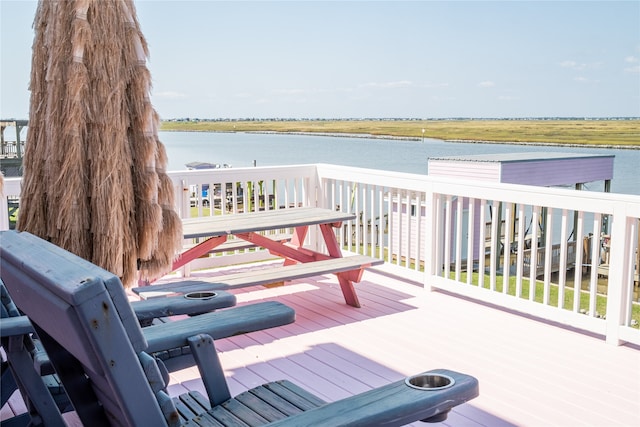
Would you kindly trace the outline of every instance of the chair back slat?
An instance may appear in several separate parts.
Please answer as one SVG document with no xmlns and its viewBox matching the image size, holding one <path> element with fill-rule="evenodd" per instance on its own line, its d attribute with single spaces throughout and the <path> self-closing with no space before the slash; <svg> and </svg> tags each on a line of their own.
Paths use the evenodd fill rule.
<svg viewBox="0 0 640 427">
<path fill-rule="evenodd" d="M 85 425 L 96 425 L 95 419 L 82 419 L 82 407 L 90 404 L 91 396 L 87 397 L 86 379 L 103 408 L 108 424 L 129 426 L 159 426 L 167 425 L 155 396 L 148 382 L 137 354 L 146 348 L 144 337 L 119 279 L 112 274 L 50 243 L 24 232 L 5 231 L 0 234 L 0 274 L 15 304 L 30 318 L 80 417 Z M 88 413 L 95 418 L 95 410 Z M 76 381 L 80 386 L 74 391 Z"/>
<path fill-rule="evenodd" d="M 93 292 L 91 286 L 81 286 L 87 281 L 101 279 L 115 304 L 121 321 L 124 326 L 132 344 L 137 352 L 142 351 L 147 347 L 146 341 L 138 323 L 137 318 L 129 302 L 128 298 L 118 277 L 111 273 L 71 253 L 26 232 L 18 233 L 11 231 L 0 232 L 0 242 L 7 250 L 7 258 L 11 257 L 17 262 L 28 264 L 22 273 L 27 274 L 38 282 L 55 284 L 48 287 L 49 292 L 65 300 L 68 304 L 72 304 L 71 295 L 79 303 L 86 291 Z M 20 252 L 25 258 L 20 259 L 14 247 L 16 246 L 24 246 Z"/>
</svg>

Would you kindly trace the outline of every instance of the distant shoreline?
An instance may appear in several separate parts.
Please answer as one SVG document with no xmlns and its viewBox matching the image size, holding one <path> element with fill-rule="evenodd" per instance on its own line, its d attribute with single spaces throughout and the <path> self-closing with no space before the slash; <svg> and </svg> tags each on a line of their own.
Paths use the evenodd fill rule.
<svg viewBox="0 0 640 427">
<path fill-rule="evenodd" d="M 553 146 L 560 147 L 583 148 L 592 148 L 615 149 L 621 149 L 640 150 L 640 146 L 619 145 L 601 144 L 603 145 L 593 144 L 580 144 L 560 143 L 548 142 L 550 143 L 536 142 L 512 142 L 494 141 L 472 140 L 457 139 L 455 140 L 444 140 L 445 142 L 464 143 L 476 143 L 480 144 L 484 143 L 497 144 L 523 145 L 538 146 Z"/>
<path fill-rule="evenodd" d="M 192 129 L 188 130 L 161 130 L 164 132 L 198 132 L 221 133 L 237 133 L 260 134 L 289 135 L 336 137 L 356 138 L 365 139 L 377 139 L 407 141 L 423 141 L 422 137 L 397 136 L 389 135 L 376 135 L 360 133 L 319 132 L 279 131 L 248 131 L 196 130 Z M 478 140 L 468 139 L 438 139 L 442 141 L 454 143 L 489 144 L 518 145 L 527 146 L 547 146 L 560 147 L 583 148 L 621 149 L 640 150 L 640 146 L 626 145 L 596 144 L 573 144 L 567 143 L 545 142 L 507 141 Z M 425 137 L 425 139 L 437 139 L 439 138 Z"/>
</svg>

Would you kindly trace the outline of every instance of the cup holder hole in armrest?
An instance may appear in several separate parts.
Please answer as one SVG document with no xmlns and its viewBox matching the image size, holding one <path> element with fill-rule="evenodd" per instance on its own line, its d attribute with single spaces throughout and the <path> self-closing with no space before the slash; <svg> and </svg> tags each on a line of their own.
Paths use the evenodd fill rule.
<svg viewBox="0 0 640 427">
<path fill-rule="evenodd" d="M 195 292 L 191 292 L 184 294 L 184 298 L 192 300 L 207 300 L 213 298 L 217 296 L 217 292 L 207 291 L 199 291 Z"/>
<path fill-rule="evenodd" d="M 451 377 L 446 375 L 423 373 L 406 378 L 405 383 L 409 386 L 416 389 L 431 391 L 440 390 L 451 387 L 455 384 L 455 380 Z"/>
</svg>

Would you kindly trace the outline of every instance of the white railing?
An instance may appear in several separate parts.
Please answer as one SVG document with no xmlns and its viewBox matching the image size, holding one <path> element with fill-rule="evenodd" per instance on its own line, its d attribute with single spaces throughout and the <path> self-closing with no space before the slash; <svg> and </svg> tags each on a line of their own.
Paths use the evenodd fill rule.
<svg viewBox="0 0 640 427">
<path fill-rule="evenodd" d="M 169 173 L 176 189 L 176 202 L 179 214 L 184 218 L 196 216 L 238 214 L 258 210 L 285 209 L 303 206 L 314 206 L 317 199 L 314 189 L 317 188 L 317 175 L 315 165 L 297 165 L 293 166 L 249 168 L 227 168 L 207 170 L 193 170 L 175 171 Z M 195 260 L 183 268 L 183 274 L 189 275 L 191 270 L 273 258 L 267 251 L 253 248 L 219 253 Z M 315 236 L 311 232 L 307 242 L 316 244 Z M 293 230 L 274 230 L 274 234 L 290 232 Z"/>
<path fill-rule="evenodd" d="M 14 213 L 19 200 L 21 185 L 21 178 L 4 178 L 4 182 L 2 186 L 0 186 L 0 231 L 8 229 L 10 224 L 10 218 Z"/>
<path fill-rule="evenodd" d="M 640 197 L 635 196 L 527 186 L 431 179 L 426 199 L 431 202 L 429 211 L 431 236 L 427 243 L 427 274 L 430 285 L 604 335 L 609 343 L 640 342 L 640 332 L 633 326 L 633 299 L 637 300 L 637 275 L 634 280 L 638 262 L 638 226 L 640 215 Z M 527 245 L 533 248 L 552 248 L 544 252 L 544 272 L 541 279 L 532 268 L 527 278 L 524 273 L 525 249 Z M 515 216 L 525 218 L 528 212 L 535 229 L 527 242 L 524 228 L 528 220 L 520 221 L 517 232 L 507 227 L 503 237 L 496 232 L 500 219 Z M 484 246 L 484 238 L 474 231 L 475 224 L 484 222 L 491 207 L 491 245 L 488 253 L 481 252 L 478 257 L 472 255 L 478 245 Z M 583 245 L 583 236 L 601 236 L 609 242 L 609 254 L 604 253 L 604 244 Z M 598 277 L 598 267 L 601 259 L 609 259 L 609 274 L 607 278 Z M 462 267 L 467 259 L 478 260 L 473 274 L 468 274 Z M 574 265 L 570 265 L 572 240 L 578 241 Z M 531 251 L 529 264 L 538 265 L 537 255 L 541 251 Z M 558 273 L 553 277 L 554 255 L 558 260 Z M 587 265 L 585 259 L 596 260 Z M 464 206 L 469 210 L 465 219 Z M 466 257 L 461 248 L 467 248 Z M 558 244 L 559 252 L 553 249 Z"/>
<path fill-rule="evenodd" d="M 2 141 L 0 144 L 0 158 L 20 158 L 24 152 L 24 141 L 21 141 L 19 144 L 15 141 Z"/>
<path fill-rule="evenodd" d="M 640 196 L 588 192 L 572 190 L 434 178 L 426 176 L 323 164 L 309 165 L 169 172 L 176 189 L 177 208 L 182 217 L 235 213 L 259 209 L 285 209 L 312 205 L 356 213 L 356 219 L 337 231 L 346 251 L 368 254 L 388 261 L 380 269 L 423 284 L 428 289 L 437 288 L 606 336 L 607 342 L 617 344 L 625 341 L 640 344 L 640 332 L 634 324 L 640 317 L 634 309 L 638 298 L 638 226 L 640 215 Z M 214 255 L 191 264 L 191 268 L 218 266 L 269 257 L 265 251 L 246 250 Z M 4 196 L 19 196 L 19 179 L 5 179 Z M 6 226 L 7 200 L 0 207 L 0 227 Z M 307 244 L 318 245 L 318 240 L 311 232 Z"/>
<path fill-rule="evenodd" d="M 424 268 L 424 286 L 438 288 L 606 336 L 607 342 L 617 344 L 624 341 L 640 344 L 638 301 L 638 226 L 640 219 L 640 196 L 589 192 L 573 190 L 446 179 L 327 165 L 317 165 L 323 206 L 355 211 L 359 216 L 347 229 L 346 245 L 353 251 L 385 258 L 387 268 L 402 269 L 402 276 L 413 278 Z M 599 274 L 602 263 L 608 263 L 608 277 Z M 539 270 L 528 265 L 542 266 L 542 274 L 538 275 Z"/>
</svg>

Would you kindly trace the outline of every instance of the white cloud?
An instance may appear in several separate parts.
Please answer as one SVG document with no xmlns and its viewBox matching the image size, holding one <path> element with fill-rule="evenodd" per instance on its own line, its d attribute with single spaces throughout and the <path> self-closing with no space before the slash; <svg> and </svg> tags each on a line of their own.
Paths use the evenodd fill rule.
<svg viewBox="0 0 640 427">
<path fill-rule="evenodd" d="M 628 55 L 630 56 L 625 57 L 624 62 L 628 64 L 633 64 L 633 65 L 623 68 L 624 72 L 629 73 L 636 74 L 640 73 L 640 65 L 634 65 L 640 63 L 640 58 L 637 57 L 632 55 Z"/>
<path fill-rule="evenodd" d="M 637 66 L 628 67 L 624 68 L 624 71 L 628 73 L 632 73 L 637 74 L 635 73 L 640 73 L 640 65 L 635 65 Z"/>
<path fill-rule="evenodd" d="M 575 61 L 569 60 L 560 63 L 561 68 L 568 68 L 574 70 L 582 70 L 587 69 L 588 65 L 584 63 L 579 63 Z"/>
<path fill-rule="evenodd" d="M 492 81 L 484 81 L 477 84 L 479 85 L 477 86 L 485 88 L 491 87 L 495 87 L 495 83 Z"/>
</svg>

